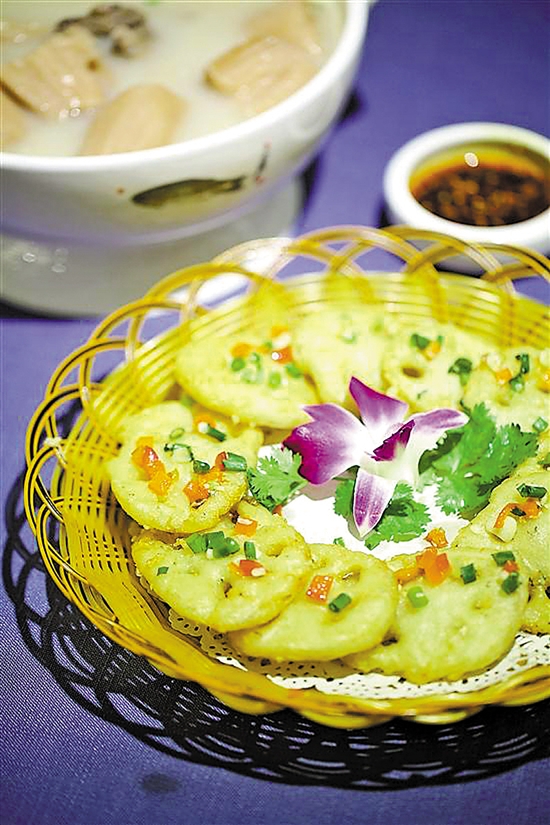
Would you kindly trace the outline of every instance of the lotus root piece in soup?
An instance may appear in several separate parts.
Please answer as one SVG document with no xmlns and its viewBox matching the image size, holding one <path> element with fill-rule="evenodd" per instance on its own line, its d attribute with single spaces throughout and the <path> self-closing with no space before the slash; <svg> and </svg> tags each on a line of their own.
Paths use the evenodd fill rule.
<svg viewBox="0 0 550 825">
<path fill-rule="evenodd" d="M 211 2 L 155 0 L 117 4 L 21 0 L 4 0 L 1 7 L 2 83 L 15 100 L 24 119 L 24 128 L 10 129 L 5 124 L 3 149 L 21 154 L 51 156 L 112 153 L 175 143 L 223 130 L 270 107 L 306 83 L 327 60 L 342 30 L 343 4 L 337 0 L 318 2 L 311 0 L 215 0 Z M 74 83 L 75 93 L 59 103 L 58 89 L 50 87 L 57 72 L 55 83 Z M 106 116 L 108 125 L 98 124 L 90 137 L 90 126 L 108 104 L 114 107 Z M 131 106 L 141 109 L 150 96 L 153 108 L 152 118 L 129 111 Z M 284 63 L 266 80 L 267 65 L 280 58 Z M 142 145 L 132 145 L 131 132 L 146 132 Z M 81 61 L 77 68 L 64 61 L 68 50 Z M 119 125 L 125 118 L 134 123 L 143 120 L 143 130 Z M 127 95 L 129 88 L 145 87 L 142 94 Z M 45 83 L 45 100 L 34 99 Z M 164 122 L 150 133 L 150 122 Z M 159 86 L 165 90 L 160 100 Z"/>
</svg>

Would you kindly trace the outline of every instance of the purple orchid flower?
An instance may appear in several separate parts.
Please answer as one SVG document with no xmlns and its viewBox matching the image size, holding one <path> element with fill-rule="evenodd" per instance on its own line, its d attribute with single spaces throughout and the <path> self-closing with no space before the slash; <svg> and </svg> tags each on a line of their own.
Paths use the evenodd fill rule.
<svg viewBox="0 0 550 825">
<path fill-rule="evenodd" d="M 300 472 L 309 482 L 316 485 L 323 484 L 354 466 L 358 466 L 353 502 L 353 517 L 360 535 L 365 535 L 376 526 L 388 504 L 399 481 L 407 481 L 415 486 L 418 480 L 418 463 L 424 451 L 433 447 L 444 432 L 464 425 L 467 416 L 456 410 L 444 408 L 412 415 L 405 421 L 408 405 L 402 401 L 374 390 L 353 376 L 348 387 L 360 413 L 361 420 L 347 410 L 333 403 L 304 406 L 312 420 L 294 429 L 283 444 L 303 457 Z"/>
</svg>

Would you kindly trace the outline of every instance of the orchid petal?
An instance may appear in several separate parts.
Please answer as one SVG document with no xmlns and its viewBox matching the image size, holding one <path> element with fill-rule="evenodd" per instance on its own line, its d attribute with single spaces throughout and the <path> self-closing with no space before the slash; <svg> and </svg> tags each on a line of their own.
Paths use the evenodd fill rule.
<svg viewBox="0 0 550 825">
<path fill-rule="evenodd" d="M 409 420 L 380 444 L 372 453 L 372 457 L 379 461 L 393 461 L 399 452 L 406 447 L 410 439 L 412 431 L 415 425 L 414 420 Z"/>
<path fill-rule="evenodd" d="M 349 390 L 359 410 L 362 419 L 371 439 L 371 449 L 375 448 L 384 438 L 392 427 L 402 422 L 409 406 L 400 400 L 376 391 L 363 383 L 358 379 L 352 376 L 349 386 Z"/>
<path fill-rule="evenodd" d="M 295 428 L 284 442 L 285 446 L 302 455 L 300 474 L 313 484 L 322 484 L 359 463 L 367 445 L 368 436 L 364 426 L 352 413 L 334 404 L 308 405 L 304 409 L 313 420 Z"/>
<path fill-rule="evenodd" d="M 360 536 L 364 536 L 378 524 L 392 496 L 398 480 L 387 479 L 370 473 L 360 468 L 357 473 L 354 491 L 353 510 L 353 517 Z"/>
</svg>

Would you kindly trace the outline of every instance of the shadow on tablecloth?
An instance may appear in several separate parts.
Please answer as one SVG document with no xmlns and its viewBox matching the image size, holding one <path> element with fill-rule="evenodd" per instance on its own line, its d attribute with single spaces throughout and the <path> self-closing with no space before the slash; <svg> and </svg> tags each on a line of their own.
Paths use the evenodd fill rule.
<svg viewBox="0 0 550 825">
<path fill-rule="evenodd" d="M 122 729 L 154 749 L 191 762 L 219 767 L 245 775 L 288 784 L 317 785 L 369 790 L 393 790 L 470 781 L 495 775 L 549 755 L 550 727 L 550 701 L 519 708 L 488 708 L 475 717 L 449 726 L 423 726 L 397 719 L 375 728 L 347 731 L 325 728 L 286 710 L 269 716 L 248 716 L 228 709 L 198 685 L 169 678 L 138 657 L 107 639 L 61 594 L 46 573 L 22 509 L 22 474 L 9 493 L 6 510 L 6 543 L 3 562 L 4 586 L 15 607 L 19 632 L 31 653 L 52 675 L 68 696 L 85 710 Z M 143 780 L 154 790 L 163 777 L 152 774 Z"/>
</svg>

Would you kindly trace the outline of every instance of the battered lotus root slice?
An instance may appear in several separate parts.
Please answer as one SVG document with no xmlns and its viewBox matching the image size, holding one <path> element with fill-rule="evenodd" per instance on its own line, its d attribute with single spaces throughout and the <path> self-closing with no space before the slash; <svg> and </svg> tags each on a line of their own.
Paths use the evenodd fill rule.
<svg viewBox="0 0 550 825">
<path fill-rule="evenodd" d="M 396 616 L 386 640 L 373 649 L 346 657 L 345 661 L 361 672 L 380 671 L 385 674 L 402 676 L 414 683 L 421 684 L 437 680 L 456 680 L 489 667 L 508 652 L 522 623 L 527 597 L 527 574 L 520 569 L 518 587 L 512 592 L 506 592 L 502 585 L 511 574 L 496 562 L 490 553 L 477 549 L 464 548 L 459 550 L 451 550 L 447 553 L 451 566 L 451 573 L 440 585 L 430 586 L 423 577 L 401 586 Z M 414 606 L 409 596 L 412 589 L 420 586 L 428 602 L 422 606 Z M 476 579 L 466 584 L 461 577 L 461 569 L 474 565 Z M 395 569 L 411 563 L 410 557 L 400 556 L 391 560 L 390 565 Z"/>
<path fill-rule="evenodd" d="M 214 420 L 215 426 L 199 422 L 198 427 L 207 431 L 199 433 L 191 412 L 177 401 L 169 401 L 148 408 L 129 417 L 123 430 L 123 442 L 118 455 L 107 463 L 113 493 L 124 510 L 141 526 L 164 531 L 184 533 L 210 528 L 242 498 L 247 489 L 247 471 L 226 470 L 224 466 L 216 466 L 216 458 L 223 452 L 243 457 L 247 466 L 255 466 L 258 450 L 264 438 L 258 430 L 244 429 L 233 436 L 225 423 L 221 424 Z M 223 442 L 217 439 L 225 435 Z M 152 467 L 146 466 L 152 460 Z"/>
<path fill-rule="evenodd" d="M 518 423 L 523 430 L 531 430 L 534 421 L 540 416 L 548 421 L 550 410 L 550 348 L 540 350 L 523 345 L 519 345 L 500 351 L 488 352 L 471 375 L 465 389 L 463 402 L 466 407 L 472 407 L 481 402 L 485 403 L 498 424 Z"/>
<path fill-rule="evenodd" d="M 318 398 L 309 378 L 295 364 L 290 335 L 285 325 L 273 321 L 260 329 L 256 328 L 217 338 L 214 347 L 210 336 L 193 339 L 180 350 L 175 363 L 176 379 L 188 394 L 209 408 L 248 424 L 286 430 L 305 422 L 308 418 L 301 407 L 305 405 L 317 403 Z"/>
<path fill-rule="evenodd" d="M 381 364 L 384 352 L 388 346 L 388 338 L 394 333 L 396 324 L 383 319 L 379 311 L 371 308 L 351 306 L 325 308 L 300 320 L 293 325 L 293 344 L 296 361 L 303 370 L 311 374 L 322 402 L 353 405 L 348 392 L 349 380 L 354 376 L 375 389 L 382 390 Z"/>
<path fill-rule="evenodd" d="M 522 629 L 535 633 L 550 633 L 550 513 L 548 492 L 534 500 L 520 494 L 518 488 L 528 493 L 528 487 L 550 490 L 550 471 L 543 468 L 539 462 L 549 452 L 550 438 L 545 434 L 541 441 L 538 455 L 523 462 L 508 479 L 503 482 L 493 491 L 488 505 L 474 517 L 472 521 L 458 532 L 452 546 L 459 548 L 464 545 L 478 548 L 488 553 L 509 550 L 521 561 L 529 581 L 529 598 L 522 624 Z M 510 514 L 496 522 L 499 516 L 513 501 L 519 509 L 526 505 L 530 515 L 521 517 Z"/>
<path fill-rule="evenodd" d="M 467 369 L 475 367 L 489 347 L 487 342 L 450 324 L 440 324 L 420 318 L 414 326 L 404 326 L 386 348 L 382 361 L 382 375 L 387 387 L 386 392 L 407 402 L 412 412 L 428 411 L 441 407 L 457 408 L 464 393 L 464 383 L 468 378 Z"/>
<path fill-rule="evenodd" d="M 315 544 L 310 546 L 314 567 L 307 581 L 280 615 L 269 623 L 262 626 L 229 634 L 229 642 L 237 650 L 247 655 L 277 660 L 328 661 L 375 645 L 382 641 L 394 617 L 398 597 L 394 574 L 384 562 L 360 552 L 354 552 L 336 545 Z M 329 604 L 341 606 L 339 610 L 330 609 Z M 331 588 L 326 591 L 326 584 Z"/>
<path fill-rule="evenodd" d="M 142 532 L 132 546 L 132 555 L 138 572 L 146 581 L 153 593 L 169 605 L 177 614 L 221 632 L 234 631 L 270 621 L 284 608 L 302 586 L 311 569 L 310 551 L 304 540 L 281 516 L 272 514 L 264 507 L 242 501 L 236 509 L 240 518 L 257 522 L 257 528 L 251 539 L 239 532 L 238 523 L 227 517 L 216 523 L 213 533 L 221 533 L 239 546 L 236 552 L 217 558 L 215 550 L 197 549 L 202 534 L 196 533 L 187 539 L 196 547 L 195 553 L 184 537 L 177 538 L 149 531 Z M 244 555 L 244 541 L 253 541 L 256 557 L 254 565 Z M 250 575 L 250 568 L 265 571 L 260 575 Z"/>
</svg>

